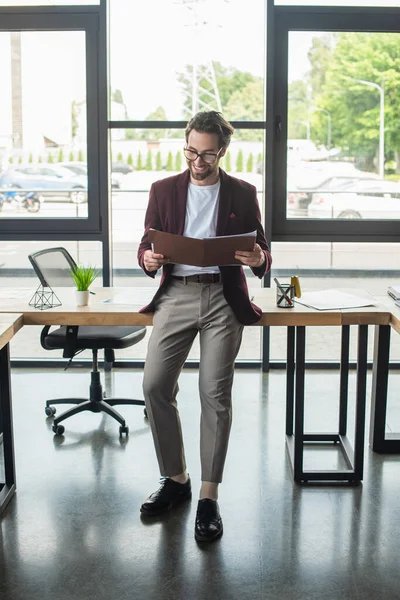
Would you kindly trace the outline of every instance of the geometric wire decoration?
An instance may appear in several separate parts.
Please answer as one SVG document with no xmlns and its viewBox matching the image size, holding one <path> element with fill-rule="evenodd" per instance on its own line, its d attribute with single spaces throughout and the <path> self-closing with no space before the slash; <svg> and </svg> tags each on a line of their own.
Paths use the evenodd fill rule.
<svg viewBox="0 0 400 600">
<path fill-rule="evenodd" d="M 42 310 L 60 306 L 61 302 L 53 290 L 49 282 L 56 287 L 70 287 L 72 283 L 71 274 L 71 270 L 75 270 L 76 266 L 75 262 L 65 248 L 60 247 L 43 250 L 27 256 L 28 257 L 39 280 L 40 284 L 38 288 L 28 304 Z"/>
<path fill-rule="evenodd" d="M 43 310 L 63 305 L 51 287 L 47 286 L 44 286 L 40 284 L 35 293 L 31 299 L 29 305 L 39 309 Z"/>
</svg>

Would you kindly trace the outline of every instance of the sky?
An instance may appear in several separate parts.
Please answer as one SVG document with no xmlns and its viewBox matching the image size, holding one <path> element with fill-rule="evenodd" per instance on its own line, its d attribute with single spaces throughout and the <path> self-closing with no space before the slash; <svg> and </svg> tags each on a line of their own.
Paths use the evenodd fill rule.
<svg viewBox="0 0 400 600">
<path fill-rule="evenodd" d="M 225 66 L 232 66 L 262 77 L 264 73 L 264 0 L 246 0 L 246 10 L 243 12 L 243 0 L 149 0 L 139 3 L 128 0 L 112 0 L 110 15 L 110 65 L 112 89 L 121 89 L 132 119 L 143 119 L 160 104 L 166 109 L 168 119 L 180 119 L 181 94 L 176 79 L 176 72 L 181 72 L 186 64 L 201 63 L 213 60 L 219 61 Z"/>
<path fill-rule="evenodd" d="M 111 89 L 121 89 L 131 119 L 144 119 L 161 104 L 166 111 L 167 119 L 184 119 L 182 112 L 182 95 L 177 80 L 177 73 L 184 70 L 185 65 L 217 60 L 227 67 L 231 66 L 264 77 L 264 0 L 247 0 L 247 10 L 243 13 L 243 0 L 148 0 L 141 2 L 134 0 L 111 0 L 110 29 L 110 59 Z M 84 32 L 22 32 L 22 65 L 24 129 L 27 139 L 40 141 L 43 127 L 50 138 L 62 143 L 69 135 L 71 104 L 73 100 L 82 101 L 86 96 Z M 7 138 L 11 132 L 11 100 L 10 33 L 0 31 L 0 58 L 3 76 L 3 96 L 0 118 L 1 130 Z M 123 118 L 119 112 L 114 118 Z M 34 89 L 36 94 L 28 93 Z"/>
<path fill-rule="evenodd" d="M 319 6 L 323 5 L 327 6 L 362 6 L 399 7 L 400 5 L 400 0 L 275 0 L 275 5 L 300 5 Z"/>
<path fill-rule="evenodd" d="M 256 76 L 265 78 L 265 25 L 264 0 L 246 0 L 246 11 L 243 10 L 243 0 L 148 0 L 141 2 L 134 0 L 110 0 L 110 68 L 111 90 L 121 89 L 130 119 L 143 120 L 161 104 L 166 111 L 167 119 L 178 120 L 187 118 L 182 113 L 182 94 L 176 74 L 184 71 L 185 65 L 202 64 L 218 60 L 223 66 L 249 72 Z M 85 96 L 84 62 L 81 40 L 75 42 L 75 35 L 82 37 L 81 33 L 67 32 L 61 35 L 47 32 L 24 33 L 25 52 L 23 56 L 24 78 L 30 79 L 29 73 L 33 73 L 43 92 L 41 96 L 41 105 L 50 115 L 58 93 L 62 90 L 64 98 L 81 100 Z M 296 53 L 291 53 L 289 81 L 305 73 L 308 68 L 306 56 L 311 37 L 305 32 L 296 43 Z M 118 120 L 124 116 L 116 112 L 110 116 Z M 9 64 L 9 59 L 5 58 L 4 63 Z"/>
<path fill-rule="evenodd" d="M 85 101 L 86 90 L 85 71 L 85 34 L 81 31 L 46 32 L 42 31 L 26 32 L 21 33 L 21 57 L 23 135 L 32 150 L 43 146 L 43 134 L 61 144 L 69 143 L 71 136 L 71 105 L 73 100 Z M 0 117 L 0 131 L 3 136 L 9 137 L 12 131 L 11 90 L 11 69 L 10 32 L 0 32 L 0 54 L 2 78 L 2 95 Z"/>
<path fill-rule="evenodd" d="M 142 4 L 135 0 L 111 0 L 110 29 L 110 63 L 111 89 L 121 89 L 130 119 L 144 119 L 161 104 L 166 111 L 167 119 L 178 120 L 187 118 L 181 113 L 182 97 L 177 80 L 177 72 L 182 72 L 187 64 L 201 64 L 214 60 L 260 77 L 265 77 L 264 49 L 265 45 L 265 27 L 264 0 L 246 0 L 247 11 L 243 11 L 243 0 L 148 0 Z M 49 133 L 61 143 L 71 132 L 63 129 L 68 119 L 59 117 L 62 112 L 69 117 L 71 102 L 84 100 L 86 92 L 85 85 L 84 32 L 23 32 L 22 37 L 22 70 L 24 90 L 39 89 L 39 94 L 24 94 L 24 112 L 25 128 L 45 122 Z M 293 32 L 296 41 L 290 54 L 289 69 L 289 80 L 301 78 L 309 68 L 307 53 L 313 34 L 306 32 Z M 4 133 L 11 128 L 9 33 L 0 33 L 0 55 L 2 59 L 3 84 L 6 88 L 0 122 Z M 115 113 L 111 118 L 124 119 L 122 113 Z"/>
</svg>

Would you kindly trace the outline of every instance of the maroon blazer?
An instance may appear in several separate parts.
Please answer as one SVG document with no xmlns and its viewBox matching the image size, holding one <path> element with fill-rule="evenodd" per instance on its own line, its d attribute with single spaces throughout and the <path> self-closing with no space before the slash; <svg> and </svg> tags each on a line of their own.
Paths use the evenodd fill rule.
<svg viewBox="0 0 400 600">
<path fill-rule="evenodd" d="M 257 230 L 256 240 L 265 254 L 265 263 L 260 267 L 252 269 L 257 277 L 262 278 L 271 267 L 272 259 L 261 222 L 261 216 L 255 187 L 247 182 L 235 178 L 220 169 L 220 188 L 219 207 L 217 220 L 216 235 L 232 235 Z M 146 274 L 154 278 L 157 271 L 149 272 L 144 267 L 144 252 L 152 247 L 148 239 L 148 230 L 152 228 L 174 234 L 183 235 L 185 222 L 187 194 L 190 173 L 188 169 L 181 174 L 159 180 L 151 186 L 148 206 L 145 218 L 145 231 L 138 249 L 138 262 Z M 250 301 L 245 274 L 242 266 L 221 266 L 220 269 L 224 296 L 238 319 L 243 325 L 250 325 L 260 320 L 262 310 Z M 154 312 L 157 299 L 170 282 L 174 264 L 165 264 L 163 269 L 160 286 L 150 304 L 143 308 L 139 312 Z"/>
</svg>

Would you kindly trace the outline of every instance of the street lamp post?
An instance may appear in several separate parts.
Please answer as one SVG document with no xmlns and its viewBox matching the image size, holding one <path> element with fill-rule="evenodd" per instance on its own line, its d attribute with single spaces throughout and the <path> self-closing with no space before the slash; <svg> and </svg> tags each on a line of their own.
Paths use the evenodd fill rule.
<svg viewBox="0 0 400 600">
<path fill-rule="evenodd" d="M 327 116 L 328 121 L 327 132 L 327 149 L 329 154 L 330 154 L 331 146 L 331 125 L 332 123 L 330 111 L 326 109 L 318 107 L 313 107 L 313 109 L 311 110 L 324 112 Z"/>
<path fill-rule="evenodd" d="M 306 128 L 306 139 L 309 140 L 311 139 L 310 122 L 308 119 L 307 121 L 301 120 L 294 120 L 293 123 L 296 123 L 304 125 Z"/>
<path fill-rule="evenodd" d="M 367 86 L 376 88 L 380 94 L 380 114 L 379 137 L 379 174 L 382 179 L 384 176 L 384 91 L 383 87 L 373 82 L 350 77 L 350 79 L 356 82 Z"/>
</svg>

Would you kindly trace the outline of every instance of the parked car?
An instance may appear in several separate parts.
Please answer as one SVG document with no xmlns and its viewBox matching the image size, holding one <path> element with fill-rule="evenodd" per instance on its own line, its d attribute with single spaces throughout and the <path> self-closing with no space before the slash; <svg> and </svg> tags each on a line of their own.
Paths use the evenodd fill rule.
<svg viewBox="0 0 400 600">
<path fill-rule="evenodd" d="M 76 175 L 85 176 L 87 179 L 87 164 L 83 162 L 75 161 L 71 161 L 67 162 L 62 162 L 57 164 L 69 170 Z M 115 177 L 111 177 L 111 188 L 116 190 L 120 188 L 120 183 Z"/>
<path fill-rule="evenodd" d="M 334 218 L 343 219 L 400 219 L 400 183 L 379 179 L 377 180 L 370 180 L 358 181 L 344 190 L 339 190 L 332 193 L 320 192 L 313 195 L 312 201 L 308 207 L 308 217 L 330 219 Z"/>
<path fill-rule="evenodd" d="M 0 187 L 6 187 L 18 190 L 19 189 L 30 191 L 40 191 L 42 195 L 55 200 L 66 199 L 77 204 L 82 203 L 87 201 L 87 177 L 80 175 L 74 175 L 71 171 L 60 166 L 49 164 L 21 164 L 17 166 L 9 167 L 0 174 Z"/>
<path fill-rule="evenodd" d="M 375 179 L 379 176 L 373 173 L 369 173 L 357 170 L 352 163 L 323 162 L 319 163 L 304 163 L 299 164 L 296 168 L 288 170 L 287 201 L 288 216 L 300 216 L 307 217 L 307 209 L 312 199 L 313 194 L 317 191 L 325 191 L 345 189 L 349 186 L 361 180 L 370 179 Z"/>
<path fill-rule="evenodd" d="M 111 172 L 113 173 L 117 173 L 126 174 L 134 171 L 134 170 L 133 166 L 123 162 L 112 162 L 111 165 Z"/>
</svg>

